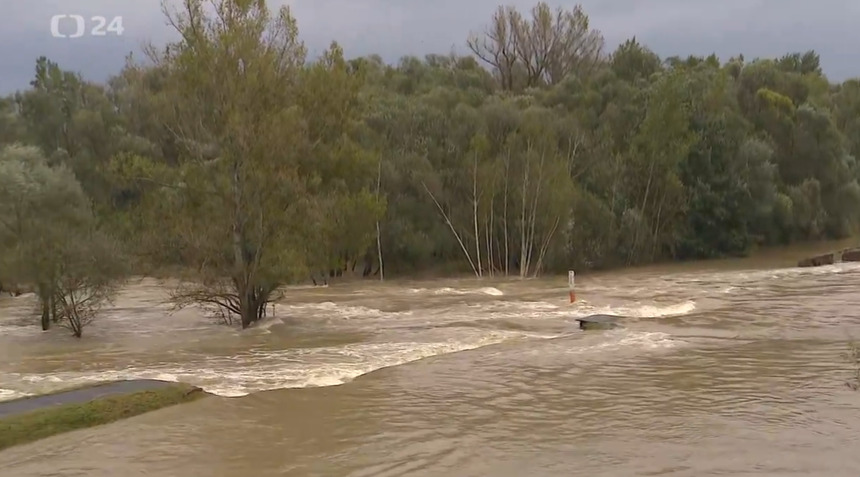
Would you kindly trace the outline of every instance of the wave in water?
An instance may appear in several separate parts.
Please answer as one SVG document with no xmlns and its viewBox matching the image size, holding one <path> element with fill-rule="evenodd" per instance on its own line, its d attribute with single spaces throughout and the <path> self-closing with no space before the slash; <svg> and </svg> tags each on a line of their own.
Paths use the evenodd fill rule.
<svg viewBox="0 0 860 477">
<path fill-rule="evenodd" d="M 612 330 L 605 333 L 606 340 L 600 343 L 571 350 L 576 353 L 585 353 L 603 350 L 613 350 L 630 347 L 636 349 L 652 350 L 659 349 L 667 349 L 676 348 L 684 342 L 672 338 L 669 334 L 661 332 L 648 332 L 624 330 Z"/>
<path fill-rule="evenodd" d="M 391 312 L 363 306 L 355 306 L 333 303 L 335 302 L 321 302 L 315 303 L 280 305 L 291 311 L 298 312 L 304 315 L 320 315 L 328 317 L 335 316 L 343 318 L 372 317 L 404 315 L 408 315 L 412 313 L 411 311 Z M 277 323 L 277 320 L 272 320 Z"/>
<path fill-rule="evenodd" d="M 43 331 L 36 325 L 29 323 L 25 325 L 7 324 L 0 323 L 0 336 L 7 337 L 25 337 L 34 335 Z"/>
<path fill-rule="evenodd" d="M 19 380 L 37 385 L 42 393 L 74 385 L 107 380 L 138 379 L 155 379 L 184 382 L 199 386 L 208 392 L 225 397 L 243 396 L 253 392 L 276 389 L 328 386 L 343 384 L 357 377 L 379 369 L 404 364 L 421 359 L 483 347 L 514 339 L 535 338 L 551 338 L 556 336 L 531 333 L 496 330 L 491 332 L 482 332 L 443 342 L 393 342 L 367 343 L 335 347 L 287 350 L 272 352 L 249 353 L 241 356 L 210 358 L 194 363 L 157 365 L 145 368 L 132 368 L 81 373 L 61 372 L 48 375 L 22 375 Z"/>
<path fill-rule="evenodd" d="M 579 317 L 597 314 L 607 314 L 641 318 L 655 318 L 686 315 L 696 310 L 696 301 L 688 300 L 680 303 L 664 304 L 644 304 L 638 303 L 630 305 L 617 306 L 611 305 L 595 306 L 585 301 L 581 301 L 570 305 L 559 305 L 554 303 L 538 301 L 524 302 L 500 302 L 493 305 L 491 315 L 495 317 L 517 317 L 540 318 Z M 486 304 L 480 306 L 486 308 Z"/>
<path fill-rule="evenodd" d="M 639 331 L 628 329 L 617 329 L 596 333 L 580 332 L 545 341 L 539 344 L 516 351 L 509 359 L 524 360 L 532 366 L 550 369 L 566 369 L 576 372 L 586 366 L 599 365 L 610 363 L 617 363 L 645 355 L 671 353 L 678 349 L 689 347 L 692 343 L 663 332 Z"/>
<path fill-rule="evenodd" d="M 681 303 L 662 305 L 640 305 L 616 307 L 609 307 L 607 313 L 618 314 L 624 316 L 640 317 L 647 318 L 652 317 L 656 318 L 661 317 L 678 316 L 688 314 L 692 312 L 696 309 L 696 301 L 689 300 Z"/>
<path fill-rule="evenodd" d="M 138 367 L 115 369 L 59 372 L 50 375 L 32 374 L 14 376 L 14 381 L 0 380 L 5 388 L 16 387 L 15 382 L 22 382 L 21 391 L 40 393 L 97 381 L 129 379 L 157 379 L 190 383 L 217 395 L 235 397 L 265 390 L 339 385 L 376 370 L 404 364 L 426 358 L 480 348 L 514 340 L 536 339 L 545 342 L 562 334 L 577 333 L 571 328 L 542 330 L 527 326 L 522 329 L 461 328 L 455 335 L 436 333 L 422 321 L 420 334 L 408 337 L 396 336 L 394 340 L 362 343 L 343 346 L 276 350 L 249 350 L 233 356 L 199 355 L 181 362 L 157 362 Z M 549 317 L 573 317 L 596 313 L 608 313 L 639 317 L 670 316 L 688 313 L 696 309 L 693 301 L 671 304 L 633 304 L 621 307 L 594 307 L 585 302 L 562 306 L 559 301 L 553 303 L 540 301 L 520 302 L 494 301 L 484 304 L 485 309 L 457 310 L 453 316 L 470 321 L 496 317 L 497 311 L 522 318 Z M 678 344 L 665 334 L 624 331 L 591 337 L 574 346 L 579 354 L 615 348 L 644 349 L 670 347 Z M 355 318 L 412 315 L 413 311 L 387 312 L 371 307 L 323 302 L 285 305 L 289 310 L 305 316 Z M 492 296 L 502 294 L 498 289 L 486 287 L 472 290 L 445 288 L 426 290 L 429 294 L 453 294 L 477 293 Z M 279 320 L 268 320 L 260 326 L 264 330 L 283 322 Z M 7 390 L 0 399 L 10 399 L 14 391 Z"/>
<path fill-rule="evenodd" d="M 715 272 L 704 278 L 694 275 L 673 275 L 674 280 L 690 283 L 707 283 L 717 281 L 721 282 L 732 283 L 731 287 L 744 284 L 752 284 L 771 281 L 809 276 L 816 276 L 837 275 L 845 273 L 852 273 L 860 271 L 860 263 L 852 262 L 844 262 L 816 267 L 795 267 L 775 269 L 728 271 Z"/>
<path fill-rule="evenodd" d="M 409 290 L 412 293 L 430 293 L 434 295 L 468 295 L 472 294 L 494 296 L 504 296 L 504 292 L 494 287 L 484 287 L 475 289 L 443 287 L 441 288 L 432 289 L 422 288 L 413 288 Z"/>
<path fill-rule="evenodd" d="M 225 397 L 238 397 L 261 391 L 277 389 L 333 386 L 346 383 L 358 377 L 380 369 L 401 365 L 427 358 L 476 349 L 518 339 L 553 340 L 561 335 L 521 331 L 500 330 L 469 332 L 464 331 L 460 341 L 365 343 L 340 347 L 253 353 L 248 355 L 206 359 L 202 362 L 181 365 L 167 364 L 143 368 L 133 368 L 82 373 L 62 372 L 49 375 L 23 375 L 17 377 L 22 381 L 39 388 L 39 392 L 48 392 L 67 387 L 99 381 L 130 379 L 155 379 L 194 384 L 213 394 Z M 649 350 L 673 348 L 681 343 L 664 333 L 619 330 L 605 333 L 597 344 L 581 342 L 573 346 L 566 346 L 565 353 L 582 354 L 600 353 L 624 348 Z M 0 394 L 0 401 L 26 395 L 17 391 L 6 390 L 6 395 Z"/>
<path fill-rule="evenodd" d="M 9 389 L 0 388 L 0 402 L 29 396 L 31 394 Z"/>
</svg>

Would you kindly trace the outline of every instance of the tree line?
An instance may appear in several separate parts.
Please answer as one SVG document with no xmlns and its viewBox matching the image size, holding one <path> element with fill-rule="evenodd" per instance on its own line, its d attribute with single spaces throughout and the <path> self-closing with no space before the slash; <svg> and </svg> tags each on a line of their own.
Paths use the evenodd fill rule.
<svg viewBox="0 0 860 477">
<path fill-rule="evenodd" d="M 336 42 L 320 58 L 309 59 L 289 9 L 270 11 L 263 0 L 216 0 L 211 11 L 203 0 L 182 0 L 163 9 L 179 40 L 145 49 L 145 59 L 128 58 L 124 68 L 102 85 L 41 57 L 30 88 L 0 100 L 0 278 L 7 288 L 26 284 L 40 296 L 42 327 L 65 322 L 77 335 L 126 276 L 168 269 L 183 280 L 172 296 L 177 306 L 205 305 L 246 327 L 259 320 L 282 285 L 312 278 L 316 283 L 341 274 L 378 278 L 424 270 L 466 271 L 477 276 L 533 276 L 570 269 L 618 267 L 658 261 L 744 255 L 754 247 L 851 236 L 860 226 L 860 81 L 829 82 L 814 51 L 748 61 L 742 54 L 724 61 L 714 55 L 661 58 L 633 37 L 610 52 L 582 8 L 554 10 L 542 2 L 527 12 L 500 6 L 484 28 L 465 39 L 470 54 L 405 57 L 393 66 L 374 55 L 347 60 Z"/>
</svg>

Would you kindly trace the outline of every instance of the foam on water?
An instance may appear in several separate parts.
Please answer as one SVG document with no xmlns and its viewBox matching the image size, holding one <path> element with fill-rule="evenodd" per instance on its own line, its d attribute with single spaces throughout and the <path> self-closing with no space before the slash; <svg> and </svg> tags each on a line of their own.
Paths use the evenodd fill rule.
<svg viewBox="0 0 860 477">
<path fill-rule="evenodd" d="M 625 316 L 644 317 L 659 317 L 678 316 L 688 314 L 696 309 L 696 305 L 695 301 L 690 300 L 681 303 L 665 305 L 642 305 L 627 307 L 621 307 L 617 308 L 617 313 Z"/>
<path fill-rule="evenodd" d="M 658 349 L 666 349 L 675 348 L 684 342 L 672 338 L 669 334 L 661 332 L 648 332 L 624 330 L 611 330 L 606 333 L 607 341 L 587 348 L 587 350 L 604 349 L 615 349 L 625 347 L 630 347 L 649 350 Z"/>
<path fill-rule="evenodd" d="M 344 318 L 373 317 L 401 315 L 408 315 L 412 313 L 411 311 L 395 312 L 385 312 L 378 309 L 362 306 L 355 306 L 339 304 L 332 302 L 321 302 L 319 303 L 311 303 L 282 305 L 291 311 L 309 315 L 336 316 Z"/>
<path fill-rule="evenodd" d="M 276 318 L 267 318 L 256 323 L 251 326 L 250 330 L 254 330 L 258 332 L 267 333 L 271 333 L 270 327 L 271 328 L 278 325 L 282 325 L 285 323 L 281 320 Z"/>
<path fill-rule="evenodd" d="M 354 344 L 348 346 L 252 353 L 248 355 L 207 359 L 200 363 L 181 365 L 168 363 L 142 368 L 130 368 L 82 373 L 76 372 L 61 372 L 48 375 L 24 375 L 19 377 L 21 381 L 38 385 L 41 391 L 49 391 L 75 385 L 108 380 L 137 379 L 155 379 L 186 382 L 198 386 L 211 393 L 227 397 L 243 396 L 253 392 L 276 389 L 328 386 L 343 384 L 357 377 L 379 369 L 395 366 L 430 357 L 474 349 L 514 339 L 535 338 L 549 339 L 557 336 L 501 330 L 467 334 L 457 339 L 438 342 L 389 342 Z"/>
<path fill-rule="evenodd" d="M 494 296 L 502 296 L 505 294 L 501 291 L 496 288 L 492 287 L 484 287 L 479 289 L 478 288 L 477 292 L 482 294 Z"/>
<path fill-rule="evenodd" d="M 483 287 L 475 289 L 467 288 L 461 288 L 444 287 L 433 289 L 421 288 L 413 288 L 409 290 L 412 293 L 430 293 L 434 295 L 468 295 L 472 294 L 494 296 L 504 296 L 504 292 L 494 287 Z"/>
<path fill-rule="evenodd" d="M 30 394 L 22 392 L 9 389 L 0 388 L 0 402 L 19 398 L 29 396 Z"/>
<path fill-rule="evenodd" d="M 383 368 L 396 366 L 427 358 L 476 349 L 518 339 L 550 340 L 561 335 L 505 330 L 477 331 L 465 333 L 456 340 L 425 342 L 414 341 L 366 343 L 335 347 L 250 353 L 243 356 L 222 357 L 186 364 L 167 363 L 143 368 L 131 368 L 81 373 L 77 372 L 63 372 L 46 375 L 22 375 L 17 378 L 38 388 L 41 393 L 77 385 L 108 380 L 137 379 L 153 379 L 194 384 L 213 394 L 225 397 L 237 397 L 260 391 L 289 388 L 320 387 L 341 385 L 361 376 Z M 599 343 L 571 347 L 564 352 L 577 354 L 594 353 L 623 348 L 652 350 L 673 348 L 681 343 L 665 333 L 614 330 L 606 332 Z M 6 390 L 0 399 L 10 399 L 26 394 Z"/>
<path fill-rule="evenodd" d="M 546 346 L 534 347 L 535 350 L 539 350 L 550 361 L 555 354 L 570 355 L 575 355 L 583 357 L 599 357 L 608 354 L 613 357 L 619 357 L 623 352 L 637 354 L 643 352 L 648 352 L 674 349 L 688 345 L 686 341 L 663 332 L 640 331 L 623 328 L 593 333 L 589 332 L 583 335 L 570 334 L 563 336 L 558 340 L 547 341 Z"/>
<path fill-rule="evenodd" d="M 578 317 L 596 314 L 608 314 L 632 317 L 645 318 L 655 318 L 686 315 L 692 312 L 696 309 L 696 301 L 689 300 L 680 303 L 668 304 L 663 305 L 657 304 L 643 304 L 637 303 L 632 305 L 614 306 L 610 305 L 600 306 L 595 306 L 585 303 L 566 311 L 560 312 L 572 316 Z"/>
<path fill-rule="evenodd" d="M 560 354 L 564 356 L 576 356 L 577 361 L 593 358 L 600 359 L 607 356 L 617 359 L 626 354 L 637 354 L 653 352 L 668 351 L 687 345 L 685 341 L 674 338 L 668 334 L 660 332 L 653 332 L 635 331 L 627 329 L 617 329 L 603 332 L 599 339 L 593 340 L 589 339 L 579 340 L 573 343 L 566 341 L 551 347 L 552 351 L 549 356 Z"/>
<path fill-rule="evenodd" d="M 502 302 L 496 303 L 489 307 L 492 311 L 490 316 L 499 317 L 509 317 L 525 316 L 533 318 L 581 317 L 596 314 L 608 314 L 640 318 L 654 318 L 685 315 L 696 310 L 696 302 L 692 300 L 670 304 L 636 303 L 631 305 L 615 306 L 611 305 L 595 306 L 584 299 L 574 304 L 561 306 L 553 303 L 540 301 L 522 302 Z"/>
<path fill-rule="evenodd" d="M 27 392 L 40 393 L 97 381 L 131 379 L 154 379 L 183 382 L 198 386 L 211 393 L 227 397 L 241 396 L 264 390 L 340 385 L 379 369 L 406 364 L 417 360 L 475 349 L 514 340 L 547 340 L 579 331 L 571 327 L 546 326 L 544 332 L 537 329 L 505 329 L 462 326 L 453 333 L 440 325 L 451 320 L 468 322 L 508 316 L 521 318 L 562 319 L 599 313 L 639 317 L 657 317 L 681 315 L 695 311 L 696 303 L 692 301 L 662 304 L 658 302 L 635 303 L 622 306 L 595 306 L 583 300 L 568 306 L 564 296 L 543 301 L 485 300 L 479 305 L 456 305 L 442 313 L 436 309 L 389 312 L 368 306 L 327 302 L 278 304 L 278 310 L 287 307 L 287 315 L 305 318 L 369 319 L 379 333 L 371 342 L 317 348 L 251 349 L 232 356 L 184 353 L 181 362 L 160 356 L 147 364 L 111 369 L 0 376 L 0 386 L 17 387 L 14 383 L 21 383 Z M 570 352 L 587 353 L 611 349 L 658 349 L 675 347 L 678 343 L 665 334 L 621 330 L 595 335 L 573 347 Z M 503 292 L 495 287 L 472 288 L 441 287 L 410 290 L 428 295 L 467 295 L 504 296 Z M 259 333 L 268 334 L 271 327 L 283 324 L 283 320 L 270 318 L 254 327 Z M 23 394 L 5 389 L 0 392 L 0 399 L 9 399 Z M 398 321 L 415 328 L 407 334 L 392 325 Z M 388 317 L 401 317 L 405 319 L 389 321 Z"/>
<path fill-rule="evenodd" d="M 523 301 L 519 302 L 509 302 L 501 307 L 514 308 L 521 310 L 540 311 L 549 311 L 556 310 L 560 309 L 560 306 L 552 303 L 547 302 L 535 301 Z"/>
<path fill-rule="evenodd" d="M 710 280 L 719 279 L 736 283 L 751 283 L 770 280 L 806 276 L 812 276 L 831 275 L 855 272 L 860 271 L 860 263 L 854 262 L 842 262 L 837 264 L 814 267 L 796 267 L 777 269 L 719 272 L 712 274 L 709 278 Z"/>
<path fill-rule="evenodd" d="M 9 337 L 14 336 L 19 337 L 32 336 L 42 332 L 40 328 L 32 325 L 24 326 L 4 324 L 0 323 L 0 336 L 7 336 Z"/>
</svg>

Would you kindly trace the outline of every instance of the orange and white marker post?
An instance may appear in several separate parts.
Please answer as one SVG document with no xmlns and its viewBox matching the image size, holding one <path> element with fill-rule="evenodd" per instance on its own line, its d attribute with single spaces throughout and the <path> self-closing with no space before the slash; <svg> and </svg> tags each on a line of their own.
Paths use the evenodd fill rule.
<svg viewBox="0 0 860 477">
<path fill-rule="evenodd" d="M 569 295 L 570 299 L 570 303 L 574 303 L 576 301 L 575 286 L 575 272 L 571 269 L 568 273 Z"/>
</svg>

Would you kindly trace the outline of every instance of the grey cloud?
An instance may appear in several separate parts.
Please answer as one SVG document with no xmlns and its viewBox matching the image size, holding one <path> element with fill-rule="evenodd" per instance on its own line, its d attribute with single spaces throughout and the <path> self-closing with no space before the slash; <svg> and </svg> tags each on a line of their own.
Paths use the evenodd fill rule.
<svg viewBox="0 0 860 477">
<path fill-rule="evenodd" d="M 835 81 L 860 75 L 860 29 L 855 27 L 860 14 L 860 3 L 855 0 L 723 0 L 718 2 L 701 0 L 560 0 L 550 4 L 571 8 L 579 2 L 591 18 L 592 25 L 605 35 L 609 48 L 634 35 L 662 56 L 717 53 L 722 59 L 743 52 L 747 58 L 780 55 L 790 51 L 813 49 L 819 52 L 826 73 Z M 36 57 L 44 55 L 58 62 L 65 68 L 80 71 L 88 78 L 103 80 L 120 69 L 127 53 L 138 50 L 143 41 L 163 42 L 171 36 L 162 14 L 159 0 L 130 1 L 104 0 L 49 0 L 34 2 L 5 0 L 3 10 L 6 23 L 0 32 L 0 94 L 26 87 L 31 78 Z M 390 62 L 402 56 L 432 53 L 465 52 L 464 43 L 469 32 L 482 29 L 499 3 L 513 5 L 526 12 L 536 0 L 435 0 L 431 2 L 411 0 L 269 0 L 272 7 L 289 4 L 298 20 L 301 34 L 313 56 L 325 49 L 332 40 L 338 41 L 349 56 L 377 53 Z M 112 36 L 71 39 L 52 39 L 49 30 L 50 16 L 59 13 L 107 17 L 122 16 L 125 30 L 121 37 Z"/>
</svg>

